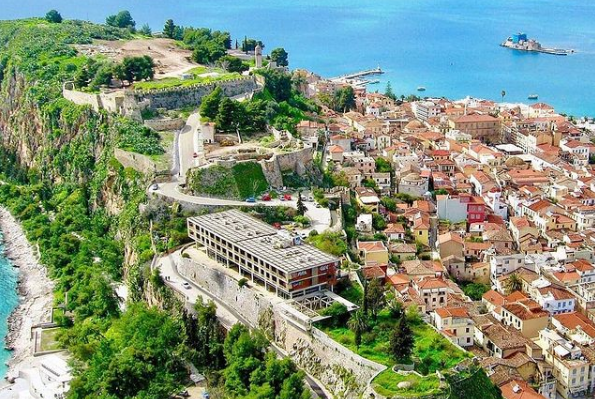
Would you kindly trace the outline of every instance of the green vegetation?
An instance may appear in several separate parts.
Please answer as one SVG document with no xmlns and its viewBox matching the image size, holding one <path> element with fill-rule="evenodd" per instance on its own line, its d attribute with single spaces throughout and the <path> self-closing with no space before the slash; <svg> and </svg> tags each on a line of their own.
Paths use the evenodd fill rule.
<svg viewBox="0 0 595 399">
<path fill-rule="evenodd" d="M 308 242 L 323 251 L 331 254 L 337 256 L 341 256 L 347 252 L 347 245 L 344 239 L 340 233 L 326 232 L 318 234 L 309 236 L 307 240 Z"/>
<path fill-rule="evenodd" d="M 60 23 L 64 20 L 63 19 L 61 15 L 58 11 L 53 9 L 54 10 L 50 10 L 46 15 L 45 18 L 48 22 L 55 23 Z"/>
<path fill-rule="evenodd" d="M 324 94 L 319 94 L 319 100 L 325 105 L 329 108 L 334 110 L 337 112 L 346 112 L 351 110 L 355 108 L 355 92 L 351 86 L 347 86 L 335 91 L 334 95 Z"/>
<path fill-rule="evenodd" d="M 197 317 L 187 314 L 157 272 L 149 272 L 148 263 L 155 252 L 171 248 L 185 241 L 185 215 L 178 206 L 148 200 L 144 191 L 152 177 L 121 166 L 114 157 L 114 149 L 119 147 L 147 154 L 163 152 L 158 138 L 131 121 L 71 103 L 61 97 L 61 82 L 73 80 L 87 60 L 77 55 L 71 44 L 88 44 L 94 39 L 130 38 L 130 30 L 73 21 L 50 23 L 44 19 L 0 22 L 0 97 L 5 107 L 0 116 L 4 139 L 0 148 L 0 202 L 20 221 L 30 242 L 39 248 L 40 258 L 55 283 L 55 319 L 60 327 L 59 332 L 43 333 L 42 346 L 54 348 L 53 337 L 71 353 L 74 376 L 69 394 L 71 399 L 96 398 L 163 399 L 184 388 L 190 361 L 222 390 L 222 397 L 248 397 L 257 391 L 259 398 L 291 398 L 303 396 L 302 376 L 288 360 L 279 361 L 266 354 L 266 341 L 241 333 L 226 346 L 212 305 L 197 306 Z M 127 283 L 129 291 L 127 310 L 122 313 L 114 291 L 114 283 Z M 224 356 L 224 348 L 230 348 L 232 356 Z M 157 307 L 149 307 L 144 300 L 149 300 Z M 236 340 L 249 345 L 235 345 Z"/>
<path fill-rule="evenodd" d="M 390 162 L 384 158 L 378 156 L 375 160 L 376 167 L 376 171 L 382 173 L 389 173 L 393 171 L 393 170 L 392 166 Z"/>
<path fill-rule="evenodd" d="M 450 384 L 451 399 L 502 399 L 501 390 L 492 383 L 482 368 L 476 365 L 472 366 L 459 373 L 450 372 L 445 374 L 446 380 Z"/>
<path fill-rule="evenodd" d="M 135 30 L 136 23 L 133 19 L 129 11 L 123 10 L 117 14 L 108 16 L 106 19 L 106 25 L 130 30 L 132 32 L 136 31 Z"/>
<path fill-rule="evenodd" d="M 284 48 L 276 48 L 272 50 L 270 55 L 271 61 L 275 62 L 277 66 L 281 66 L 286 67 L 288 66 L 288 54 L 285 50 Z"/>
<path fill-rule="evenodd" d="M 440 382 L 436 375 L 420 376 L 414 373 L 405 374 L 397 373 L 390 368 L 378 375 L 372 382 L 375 391 L 384 396 L 390 397 L 394 396 L 409 397 L 413 398 L 428 395 L 441 393 Z M 398 384 L 406 381 L 412 384 L 406 388 L 399 388 Z"/>
<path fill-rule="evenodd" d="M 489 285 L 479 283 L 475 283 L 459 282 L 458 284 L 461 286 L 465 294 L 465 295 L 469 296 L 472 300 L 478 301 L 482 299 L 483 294 L 490 290 Z"/>
<path fill-rule="evenodd" d="M 212 84 L 212 83 L 228 81 L 237 79 L 241 77 L 241 75 L 237 73 L 223 73 L 213 76 L 199 76 L 199 74 L 193 74 L 193 78 L 189 79 L 183 79 L 176 77 L 165 78 L 156 80 L 138 82 L 133 85 L 136 90 L 141 90 L 145 91 L 150 90 L 165 89 L 187 87 L 194 86 L 198 84 Z M 192 74 L 192 71 L 188 72 Z"/>
<path fill-rule="evenodd" d="M 50 329 L 45 329 L 41 331 L 40 338 L 40 351 L 49 351 L 58 350 L 62 348 L 57 338 L 61 330 L 60 328 L 54 328 Z"/>
<path fill-rule="evenodd" d="M 195 194 L 210 195 L 225 198 L 229 198 L 244 199 L 256 196 L 267 190 L 268 184 L 261 167 L 258 163 L 252 162 L 243 162 L 235 165 L 231 168 L 215 165 L 208 168 L 195 169 L 191 171 L 188 177 L 188 184 L 190 188 Z"/>
</svg>

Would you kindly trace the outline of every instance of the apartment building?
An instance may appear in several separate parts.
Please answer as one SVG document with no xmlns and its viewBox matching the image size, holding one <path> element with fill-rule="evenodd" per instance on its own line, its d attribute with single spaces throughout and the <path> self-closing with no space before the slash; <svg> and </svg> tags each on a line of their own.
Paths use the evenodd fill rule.
<svg viewBox="0 0 595 399">
<path fill-rule="evenodd" d="M 442 308 L 439 308 L 434 311 L 433 318 L 434 323 L 437 329 L 441 331 L 450 341 L 462 347 L 471 346 L 473 345 L 474 329 L 473 322 L 468 312 L 465 308 L 457 307 L 446 307 Z"/>
<path fill-rule="evenodd" d="M 229 211 L 188 218 L 187 223 L 189 237 L 194 240 L 198 247 L 203 247 L 207 255 L 228 267 L 236 270 L 243 276 L 263 285 L 267 289 L 284 298 L 295 298 L 332 288 L 336 281 L 335 273 L 339 265 L 338 259 L 302 242 L 300 238 L 275 229 L 271 226 L 238 210 Z"/>
<path fill-rule="evenodd" d="M 502 306 L 502 322 L 506 325 L 511 326 L 521 332 L 522 335 L 528 338 L 533 338 L 538 336 L 540 331 L 548 326 L 550 314 L 542 308 L 539 304 L 532 300 L 528 299 L 525 299 L 510 303 L 504 303 Z"/>
</svg>

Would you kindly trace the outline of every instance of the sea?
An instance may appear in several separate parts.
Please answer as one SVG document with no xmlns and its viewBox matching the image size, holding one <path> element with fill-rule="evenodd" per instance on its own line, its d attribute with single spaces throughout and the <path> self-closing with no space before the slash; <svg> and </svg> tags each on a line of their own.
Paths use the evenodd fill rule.
<svg viewBox="0 0 595 399">
<path fill-rule="evenodd" d="M 4 255 L 4 244 L 2 236 L 0 232 L 0 378 L 3 378 L 7 370 L 6 363 L 9 359 L 12 353 L 5 349 L 4 341 L 8 327 L 7 320 L 9 316 L 18 304 L 17 283 L 18 271 L 13 267 L 11 263 Z"/>
<path fill-rule="evenodd" d="M 128 9 L 139 27 L 147 22 L 154 31 L 161 30 L 166 19 L 171 18 L 179 25 L 201 27 L 230 31 L 234 39 L 242 40 L 245 36 L 260 39 L 265 43 L 265 53 L 276 47 L 283 47 L 289 52 L 291 68 L 306 68 L 327 78 L 380 66 L 385 71 L 378 84 L 368 86 L 371 91 L 383 91 L 388 81 L 397 95 L 422 94 L 416 91 L 419 86 L 425 86 L 424 96 L 459 98 L 470 97 L 502 100 L 501 93 L 505 91 L 504 101 L 529 103 L 528 96 L 537 93 L 539 100 L 555 106 L 558 111 L 579 117 L 595 115 L 595 3 L 591 0 L 500 0 L 488 1 L 464 0 L 129 0 L 3 0 L 0 9 L 0 19 L 12 19 L 44 15 L 49 9 L 58 9 L 65 18 L 103 22 L 106 16 Z M 17 304 L 15 272 L 4 258 L 0 256 L 0 338 L 6 333 L 6 317 Z M 575 53 L 567 57 L 515 51 L 498 46 L 508 37 L 518 32 L 524 32 L 547 47 L 574 49 Z M 10 354 L 2 350 L 0 354 L 0 377 L 4 372 L 4 361 Z"/>
<path fill-rule="evenodd" d="M 419 86 L 425 86 L 424 96 L 456 98 L 472 97 L 501 100 L 501 91 L 506 91 L 504 102 L 530 102 L 527 96 L 537 93 L 539 100 L 555 106 L 558 111 L 577 116 L 595 115 L 595 40 L 595 2 L 588 0 L 501 0 L 487 1 L 465 0 L 158 0 L 5 0 L 0 10 L 0 20 L 44 15 L 48 9 L 57 8 L 64 17 L 102 22 L 106 16 L 127 8 L 139 26 L 147 23 L 156 31 L 161 29 L 165 20 L 171 17 L 177 25 L 206 27 L 230 31 L 235 39 L 241 40 L 246 36 L 261 39 L 265 44 L 265 52 L 282 45 L 290 54 L 290 68 L 305 68 L 327 77 L 379 67 L 387 72 L 380 77 L 380 83 L 369 86 L 369 90 L 382 92 L 388 80 L 396 94 L 416 94 Z M 498 46 L 509 36 L 524 31 L 529 37 L 538 39 L 544 46 L 574 49 L 576 53 L 567 57 L 515 51 Z"/>
</svg>

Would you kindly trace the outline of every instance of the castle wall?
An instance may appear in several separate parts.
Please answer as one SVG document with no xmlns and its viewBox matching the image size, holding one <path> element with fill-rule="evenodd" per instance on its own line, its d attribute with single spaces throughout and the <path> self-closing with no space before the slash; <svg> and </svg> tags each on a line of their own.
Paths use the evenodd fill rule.
<svg viewBox="0 0 595 399">
<path fill-rule="evenodd" d="M 306 174 L 313 161 L 313 149 L 309 147 L 301 150 L 288 153 L 275 154 L 271 159 L 261 161 L 261 163 L 266 180 L 273 187 L 283 187 L 283 181 L 282 176 L 283 172 L 294 172 L 300 175 L 300 176 Z"/>
</svg>

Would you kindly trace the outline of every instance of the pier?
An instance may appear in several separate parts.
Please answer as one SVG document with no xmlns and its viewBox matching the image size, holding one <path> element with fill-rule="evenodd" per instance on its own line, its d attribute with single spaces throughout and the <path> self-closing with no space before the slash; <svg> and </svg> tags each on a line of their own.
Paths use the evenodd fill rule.
<svg viewBox="0 0 595 399">
<path fill-rule="evenodd" d="M 349 74 L 342 75 L 338 77 L 332 78 L 328 80 L 335 81 L 343 81 L 355 79 L 360 78 L 365 76 L 382 74 L 384 73 L 380 67 L 375 67 L 377 68 L 357 72 Z"/>
</svg>

